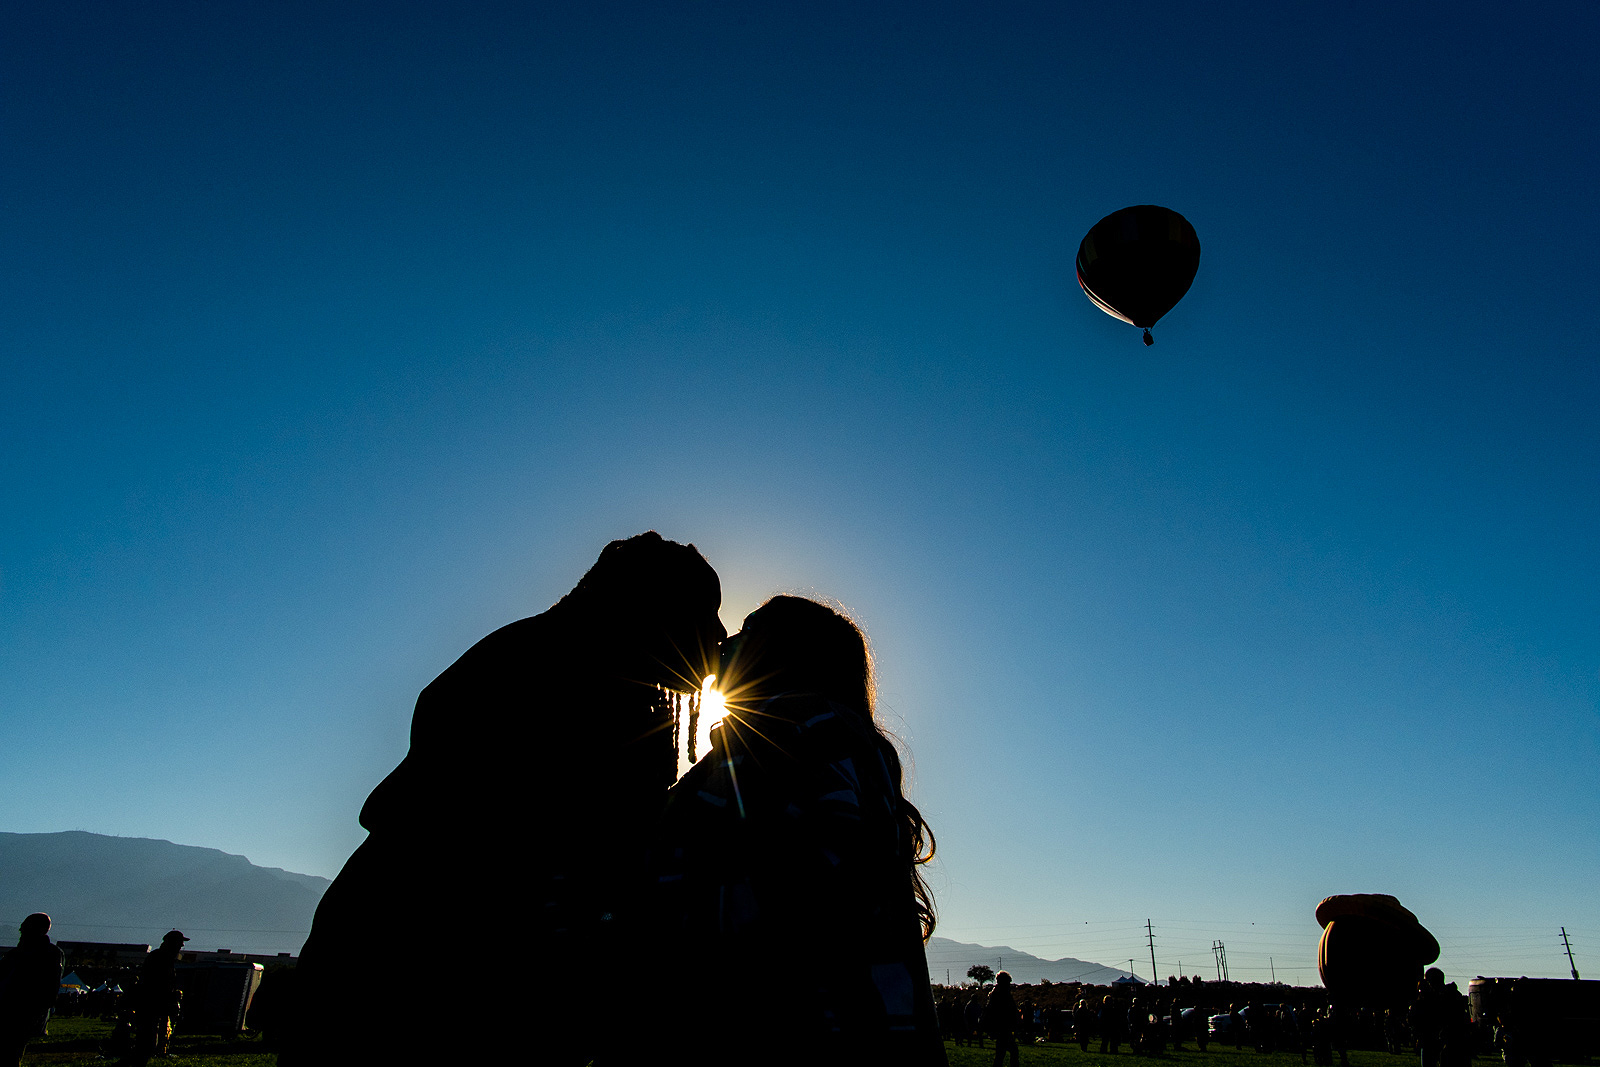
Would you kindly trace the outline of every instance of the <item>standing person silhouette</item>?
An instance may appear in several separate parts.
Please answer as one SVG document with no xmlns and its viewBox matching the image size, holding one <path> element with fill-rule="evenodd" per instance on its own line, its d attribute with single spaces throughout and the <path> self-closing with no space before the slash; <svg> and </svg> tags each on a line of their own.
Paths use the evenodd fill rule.
<svg viewBox="0 0 1600 1067">
<path fill-rule="evenodd" d="M 47 937 L 52 921 L 46 913 L 33 913 L 20 923 L 18 944 L 0 959 L 0 1067 L 15 1067 L 20 1061 L 27 1044 L 44 1032 L 57 997 L 63 970 L 63 952 Z"/>
<path fill-rule="evenodd" d="M 1001 1067 L 1008 1053 L 1011 1067 L 1020 1067 L 1020 1056 L 1016 1035 L 1020 1014 L 1014 998 L 1012 987 L 1012 977 L 1009 972 L 1002 970 L 995 975 L 996 985 L 989 995 L 983 1012 L 982 1025 L 995 1039 L 994 1067 Z"/>
<path fill-rule="evenodd" d="M 141 965 L 137 983 L 133 991 L 135 1039 L 132 1052 L 123 1062 L 134 1067 L 143 1067 L 162 1050 L 169 1038 L 175 1002 L 180 995 L 177 978 L 177 967 L 184 943 L 190 940 L 178 930 L 170 930 L 163 938 L 161 944 L 149 953 Z"/>
<path fill-rule="evenodd" d="M 502 627 L 476 644 L 424 689 L 415 705 L 408 756 L 369 796 L 359 818 L 369 835 L 324 895 L 297 967 L 294 1016 L 286 1022 L 280 1065 L 298 1067 L 371 1062 L 474 1062 L 525 1058 L 527 1034 L 538 1034 L 542 1064 L 582 1065 L 592 1058 L 603 1006 L 593 993 L 603 976 L 587 972 L 620 954 L 647 843 L 677 772 L 671 706 L 665 691 L 698 689 L 721 638 L 719 578 L 697 550 L 648 533 L 609 544 L 575 588 L 545 613 Z M 461 939 L 493 930 L 516 943 L 519 970 L 546 987 L 512 1027 L 462 1025 L 479 996 L 474 970 L 481 960 Z M 426 940 L 433 946 L 419 961 L 414 946 Z M 441 926 L 452 940 L 434 940 Z"/>
<path fill-rule="evenodd" d="M 779 595 L 760 607 L 724 645 L 719 676 L 729 711 L 712 731 L 713 748 L 672 790 L 655 848 L 659 969 L 718 978 L 712 1006 L 683 982 L 658 1007 L 667 1019 L 713 1012 L 692 1055 L 698 1064 L 945 1064 L 923 947 L 934 921 L 932 902 L 917 869 L 933 855 L 933 839 L 919 812 L 903 795 L 900 757 L 875 720 L 872 661 L 864 637 L 852 621 L 819 602 Z M 645 1019 L 643 1038 L 619 1052 L 616 1063 L 644 1062 L 655 1023 Z"/>
<path fill-rule="evenodd" d="M 1099 1048 L 1100 1054 L 1116 1054 L 1127 1033 L 1128 1010 L 1120 999 L 1108 994 L 1103 997 L 1099 1021 L 1101 1038 Z"/>
</svg>

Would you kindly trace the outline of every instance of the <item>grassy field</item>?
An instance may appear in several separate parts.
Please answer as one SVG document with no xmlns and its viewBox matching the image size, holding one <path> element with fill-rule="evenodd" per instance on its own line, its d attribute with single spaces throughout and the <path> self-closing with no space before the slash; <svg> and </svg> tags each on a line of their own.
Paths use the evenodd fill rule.
<svg viewBox="0 0 1600 1067">
<path fill-rule="evenodd" d="M 1213 1044 L 1203 1054 L 1192 1046 L 1154 1058 L 1125 1052 L 1115 1055 L 1101 1055 L 1094 1051 L 1082 1053 L 1075 1044 L 1023 1045 L 1020 1059 L 1030 1067 L 1300 1067 L 1300 1055 L 1289 1053 L 1259 1054 L 1248 1049 L 1238 1050 Z M 111 1037 L 111 1024 L 88 1018 L 64 1018 L 51 1020 L 49 1037 L 31 1043 L 22 1064 L 103 1064 L 100 1049 Z M 258 1037 L 178 1036 L 174 1038 L 171 1062 L 176 1067 L 275 1067 L 276 1055 L 262 1050 Z M 985 1048 L 947 1046 L 952 1067 L 991 1067 L 994 1046 L 990 1040 Z M 1380 1052 L 1352 1051 L 1349 1056 L 1351 1067 L 1416 1067 L 1415 1056 L 1395 1056 Z M 1475 1067 L 1488 1067 L 1499 1062 L 1481 1057 L 1474 1061 Z"/>
<path fill-rule="evenodd" d="M 30 1043 L 22 1061 L 24 1066 L 35 1064 L 89 1064 L 110 1062 L 102 1058 L 101 1048 L 108 1043 L 112 1033 L 112 1024 L 94 1017 L 52 1018 L 48 1028 L 48 1036 Z M 152 1062 L 170 1062 L 188 1067 L 276 1067 L 276 1054 L 262 1051 L 258 1037 L 229 1038 L 212 1035 L 178 1036 L 174 1037 L 172 1045 L 173 1060 Z"/>
</svg>

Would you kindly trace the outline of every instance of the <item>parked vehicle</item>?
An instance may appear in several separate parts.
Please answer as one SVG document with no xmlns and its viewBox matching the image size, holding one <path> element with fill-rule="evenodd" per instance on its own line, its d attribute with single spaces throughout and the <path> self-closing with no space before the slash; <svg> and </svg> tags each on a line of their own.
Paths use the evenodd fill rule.
<svg viewBox="0 0 1600 1067">
<path fill-rule="evenodd" d="M 1237 1017 L 1237 1025 L 1242 1028 L 1248 1025 L 1252 1012 L 1258 1010 L 1268 1016 L 1287 1015 L 1288 1019 L 1298 1025 L 1298 1014 L 1292 1006 L 1286 1003 L 1269 1003 L 1258 1005 L 1249 1005 L 1239 1009 Z M 1208 1020 L 1208 1031 L 1212 1037 L 1218 1039 L 1231 1038 L 1236 1016 L 1225 1012 L 1220 1014 L 1210 1016 Z"/>
</svg>

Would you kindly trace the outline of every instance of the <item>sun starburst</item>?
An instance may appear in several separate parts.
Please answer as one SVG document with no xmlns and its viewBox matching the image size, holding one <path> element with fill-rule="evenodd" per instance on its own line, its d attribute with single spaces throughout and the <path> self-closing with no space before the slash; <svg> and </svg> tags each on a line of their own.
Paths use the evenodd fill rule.
<svg viewBox="0 0 1600 1067">
<path fill-rule="evenodd" d="M 699 728 L 708 737 L 710 728 L 725 716 L 727 709 L 726 698 L 720 690 L 714 687 L 718 677 L 713 674 L 705 676 L 702 682 L 700 693 Z M 709 740 L 698 747 L 702 751 L 709 747 Z"/>
</svg>

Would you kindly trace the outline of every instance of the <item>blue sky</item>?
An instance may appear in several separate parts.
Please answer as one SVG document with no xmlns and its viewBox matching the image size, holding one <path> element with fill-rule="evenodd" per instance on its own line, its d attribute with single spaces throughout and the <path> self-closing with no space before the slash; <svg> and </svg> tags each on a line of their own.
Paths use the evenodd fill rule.
<svg viewBox="0 0 1600 1067">
<path fill-rule="evenodd" d="M 1589 5 L 1347 5 L 1336 11 L 1236 4 L 538 5 L 87 3 L 9 8 L 0 18 L 0 365 L 0 821 L 16 832 L 80 829 L 208 845 L 297 871 L 331 876 L 360 839 L 359 802 L 403 754 L 414 694 L 477 638 L 565 593 L 607 540 L 651 528 L 700 547 L 722 574 L 729 627 L 776 590 L 834 596 L 859 616 L 878 651 L 885 713 L 912 753 L 915 795 L 941 842 L 934 882 L 946 937 L 1149 969 L 1143 922 L 1153 920 L 1159 970 L 1211 973 L 1210 942 L 1226 941 L 1233 976 L 1315 980 L 1315 902 L 1333 892 L 1394 892 L 1438 935 L 1449 974 L 1565 975 L 1560 926 L 1600 971 L 1600 568 L 1600 344 L 1596 340 L 1597 15 Z M 1109 211 L 1144 202 L 1183 211 L 1205 248 L 1197 282 L 1146 347 L 1077 291 L 1071 264 L 1083 232 Z"/>
</svg>

